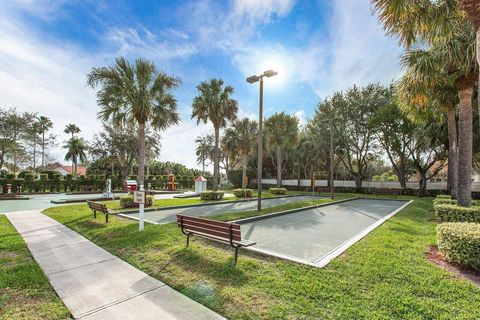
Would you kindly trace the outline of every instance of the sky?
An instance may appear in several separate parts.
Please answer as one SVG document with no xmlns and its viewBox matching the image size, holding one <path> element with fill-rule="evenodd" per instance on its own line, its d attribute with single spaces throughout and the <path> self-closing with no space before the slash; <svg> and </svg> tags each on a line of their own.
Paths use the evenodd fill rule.
<svg viewBox="0 0 480 320">
<path fill-rule="evenodd" d="M 82 131 L 79 135 L 89 140 L 102 129 L 97 117 L 96 91 L 86 85 L 86 75 L 93 67 L 112 66 L 116 57 L 124 57 L 133 62 L 138 57 L 146 58 L 154 62 L 160 70 L 181 78 L 183 85 L 174 92 L 182 120 L 181 124 L 162 132 L 160 160 L 180 162 L 190 167 L 200 168 L 195 159 L 195 138 L 212 132 L 214 128 L 209 124 L 198 124 L 191 117 L 191 103 L 197 92 L 196 87 L 200 82 L 218 77 L 236 89 L 233 96 L 239 103 L 239 117 L 258 118 L 258 84 L 252 85 L 245 81 L 245 77 L 271 69 L 278 71 L 279 75 L 265 80 L 264 99 L 265 117 L 283 111 L 298 117 L 302 125 L 313 115 L 316 105 L 335 91 L 372 82 L 388 84 L 400 74 L 398 58 L 401 53 L 396 40 L 386 36 L 373 13 L 369 0 L 190 0 L 171 1 L 161 0 L 114 1 L 90 0 L 0 0 L 0 106 L 15 107 L 20 111 L 37 112 L 52 119 L 59 144 L 52 152 L 62 162 L 65 151 L 61 149 L 62 142 L 69 138 L 63 131 L 67 123 L 75 123 Z"/>
</svg>

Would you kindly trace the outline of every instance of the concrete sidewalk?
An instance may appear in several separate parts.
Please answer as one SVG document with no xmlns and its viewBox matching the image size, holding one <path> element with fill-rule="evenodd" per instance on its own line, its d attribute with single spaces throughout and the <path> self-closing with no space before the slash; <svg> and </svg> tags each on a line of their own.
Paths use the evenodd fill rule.
<svg viewBox="0 0 480 320">
<path fill-rule="evenodd" d="M 8 218 L 24 239 L 35 260 L 43 270 L 55 290 L 76 319 L 224 319 L 221 316 L 174 290 L 162 282 L 133 267 L 75 232 L 54 220 L 44 215 L 37 210 L 6 213 Z"/>
</svg>

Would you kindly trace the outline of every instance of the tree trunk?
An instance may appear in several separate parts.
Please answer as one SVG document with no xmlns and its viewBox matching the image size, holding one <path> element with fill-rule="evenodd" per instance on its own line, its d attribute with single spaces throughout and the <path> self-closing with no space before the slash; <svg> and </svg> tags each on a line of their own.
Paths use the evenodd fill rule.
<svg viewBox="0 0 480 320">
<path fill-rule="evenodd" d="M 456 198 L 457 194 L 456 190 L 457 190 L 458 164 L 458 143 L 457 139 L 456 116 L 456 106 L 450 106 L 447 111 L 447 118 L 449 143 L 448 158 L 448 169 L 447 188 L 452 197 Z"/>
<path fill-rule="evenodd" d="M 424 173 L 420 173 L 421 177 L 420 176 L 419 187 L 419 191 L 418 195 L 419 197 L 423 197 L 426 195 L 427 187 L 427 179 Z"/>
<path fill-rule="evenodd" d="M 45 165 L 45 143 L 44 130 L 43 128 L 42 135 L 42 170 L 44 169 Z"/>
<path fill-rule="evenodd" d="M 361 192 L 362 186 L 362 178 L 359 174 L 354 177 L 354 178 L 357 191 L 357 192 Z"/>
<path fill-rule="evenodd" d="M 205 158 L 203 158 L 202 161 L 202 175 L 206 174 L 205 173 Z"/>
<path fill-rule="evenodd" d="M 279 187 L 279 189 L 282 185 L 282 151 L 279 149 L 278 148 L 276 152 L 277 164 L 277 187 Z"/>
<path fill-rule="evenodd" d="M 220 154 L 219 145 L 219 128 L 218 126 L 214 126 L 215 140 L 215 146 L 214 165 L 213 188 L 213 191 L 217 191 L 219 182 L 218 180 L 219 176 L 219 158 Z"/>
<path fill-rule="evenodd" d="M 77 162 L 75 159 L 74 164 L 74 174 L 76 177 L 77 173 Z"/>
<path fill-rule="evenodd" d="M 144 186 L 145 157 L 145 123 L 143 122 L 139 122 L 138 134 L 139 136 L 139 151 L 138 172 L 137 181 L 140 189 L 143 184 Z"/>
<path fill-rule="evenodd" d="M 246 189 L 247 186 L 245 182 L 247 173 L 248 159 L 246 155 L 242 155 L 242 188 L 245 189 Z"/>
<path fill-rule="evenodd" d="M 458 167 L 457 201 L 460 206 L 469 207 L 471 203 L 471 183 L 472 161 L 472 120 L 473 116 L 472 111 L 472 104 L 473 86 L 469 79 L 461 79 L 457 85 L 458 94 L 460 102 L 459 115 L 459 136 Z"/>
<path fill-rule="evenodd" d="M 398 168 L 397 173 L 397 177 L 400 184 L 401 188 L 405 190 L 406 188 L 406 179 L 407 181 L 406 175 L 406 171 L 405 166 L 406 166 L 404 157 L 402 156 L 400 159 Z"/>
<path fill-rule="evenodd" d="M 36 142 L 37 138 L 36 140 L 36 135 L 35 133 L 33 148 L 33 168 L 35 172 L 36 168 L 36 144 L 37 146 Z"/>
</svg>

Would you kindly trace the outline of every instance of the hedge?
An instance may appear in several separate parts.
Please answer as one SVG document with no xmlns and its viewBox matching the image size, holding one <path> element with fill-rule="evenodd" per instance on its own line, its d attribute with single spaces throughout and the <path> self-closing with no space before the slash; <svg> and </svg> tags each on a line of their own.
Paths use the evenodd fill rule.
<svg viewBox="0 0 480 320">
<path fill-rule="evenodd" d="M 139 204 L 134 202 L 134 198 L 133 195 L 127 195 L 120 197 L 120 206 L 123 208 L 138 208 L 139 206 Z M 145 207 L 149 207 L 152 206 L 153 202 L 153 197 L 152 195 L 148 195 L 147 194 L 146 199 Z"/>
<path fill-rule="evenodd" d="M 433 202 L 433 203 L 435 206 L 441 204 L 448 204 L 455 205 L 457 204 L 457 200 L 454 199 L 442 198 L 437 197 Z M 479 206 L 480 204 L 480 202 L 477 200 L 472 200 L 471 203 L 472 206 Z"/>
<path fill-rule="evenodd" d="M 452 196 L 451 195 L 447 195 L 441 194 L 442 195 L 437 195 L 436 198 L 439 199 L 452 199 Z"/>
<path fill-rule="evenodd" d="M 476 206 L 468 207 L 461 207 L 457 205 L 451 204 L 439 204 L 434 206 L 435 212 L 437 217 L 443 222 L 473 222 L 480 223 L 480 207 Z"/>
<path fill-rule="evenodd" d="M 253 190 L 251 189 L 234 189 L 233 192 L 234 196 L 237 197 L 245 198 L 246 197 L 252 197 L 253 193 Z"/>
<path fill-rule="evenodd" d="M 269 191 L 272 194 L 278 195 L 282 195 L 287 194 L 287 189 L 285 188 L 270 188 Z"/>
<path fill-rule="evenodd" d="M 448 261 L 472 268 L 480 272 L 480 224 L 476 223 L 443 223 L 437 227 L 437 244 L 440 251 Z"/>
<path fill-rule="evenodd" d="M 204 191 L 200 193 L 200 196 L 201 200 L 222 200 L 224 196 L 224 192 L 220 191 Z"/>
</svg>

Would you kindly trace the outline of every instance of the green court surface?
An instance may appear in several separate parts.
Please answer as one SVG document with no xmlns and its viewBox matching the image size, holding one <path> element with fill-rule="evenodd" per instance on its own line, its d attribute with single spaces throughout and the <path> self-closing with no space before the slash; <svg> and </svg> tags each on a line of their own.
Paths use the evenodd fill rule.
<svg viewBox="0 0 480 320">
<path fill-rule="evenodd" d="M 340 254 L 409 203 L 408 201 L 378 199 L 356 199 L 347 201 L 324 205 L 316 208 L 309 208 L 285 214 L 275 214 L 245 219 L 237 221 L 241 226 L 242 237 L 257 243 L 247 249 L 318 267 L 323 267 L 332 259 Z"/>
</svg>

